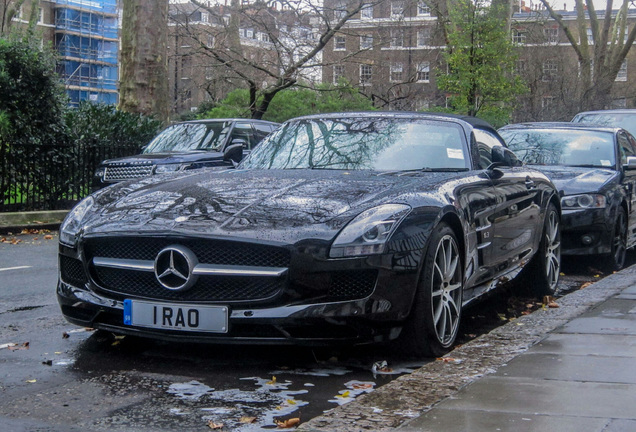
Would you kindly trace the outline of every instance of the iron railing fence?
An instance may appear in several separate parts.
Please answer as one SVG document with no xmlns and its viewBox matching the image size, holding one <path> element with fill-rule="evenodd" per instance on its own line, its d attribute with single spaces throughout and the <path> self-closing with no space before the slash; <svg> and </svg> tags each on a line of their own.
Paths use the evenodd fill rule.
<svg viewBox="0 0 636 432">
<path fill-rule="evenodd" d="M 93 174 L 101 160 L 131 155 L 139 153 L 139 147 L 119 146 L 53 145 L 15 145 L 0 146 L 0 212 L 10 212 L 48 210 L 68 210 L 81 199 L 90 194 Z"/>
</svg>

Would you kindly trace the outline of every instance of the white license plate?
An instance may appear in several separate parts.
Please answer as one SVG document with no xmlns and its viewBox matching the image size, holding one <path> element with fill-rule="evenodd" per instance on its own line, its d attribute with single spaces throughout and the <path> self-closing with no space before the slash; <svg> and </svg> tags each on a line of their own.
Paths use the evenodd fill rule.
<svg viewBox="0 0 636 432">
<path fill-rule="evenodd" d="M 179 304 L 159 303 L 137 300 L 125 299 L 124 304 L 124 324 L 128 325 L 162 329 L 178 330 L 194 332 L 228 333 L 228 308 L 224 306 L 206 306 L 186 304 Z"/>
</svg>

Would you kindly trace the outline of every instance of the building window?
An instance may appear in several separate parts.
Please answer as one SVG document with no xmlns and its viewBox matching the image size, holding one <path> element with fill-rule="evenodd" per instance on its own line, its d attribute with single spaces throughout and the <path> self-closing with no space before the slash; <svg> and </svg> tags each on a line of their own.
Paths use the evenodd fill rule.
<svg viewBox="0 0 636 432">
<path fill-rule="evenodd" d="M 587 28 L 587 37 L 588 45 L 593 45 L 594 43 L 594 39 L 593 35 L 592 30 L 591 28 Z"/>
<path fill-rule="evenodd" d="M 418 82 L 422 82 L 426 83 L 430 82 L 430 62 L 426 61 L 427 62 L 422 62 L 417 64 L 416 78 Z"/>
<path fill-rule="evenodd" d="M 373 6 L 370 6 L 372 5 L 364 7 L 361 11 L 361 19 L 373 19 Z"/>
<path fill-rule="evenodd" d="M 363 85 L 369 85 L 371 84 L 372 74 L 372 65 L 371 65 L 364 64 L 360 65 L 360 84 Z"/>
<path fill-rule="evenodd" d="M 191 69 L 192 65 L 191 61 L 191 57 L 187 56 L 182 56 L 181 59 L 181 79 L 190 79 L 192 71 Z"/>
<path fill-rule="evenodd" d="M 39 7 L 38 8 L 38 23 L 44 23 L 44 12 L 43 8 Z"/>
<path fill-rule="evenodd" d="M 430 46 L 431 44 L 431 29 L 429 28 L 424 28 L 417 31 L 417 46 L 419 47 Z"/>
<path fill-rule="evenodd" d="M 525 32 L 516 29 L 512 29 L 512 37 L 513 43 L 522 45 L 526 43 L 526 36 Z"/>
<path fill-rule="evenodd" d="M 393 82 L 402 82 L 403 80 L 403 64 L 401 63 L 392 63 L 390 66 L 390 81 Z"/>
<path fill-rule="evenodd" d="M 346 41 L 345 36 L 335 36 L 334 39 L 334 51 L 342 51 L 346 50 Z"/>
<path fill-rule="evenodd" d="M 403 47 L 404 43 L 404 34 L 403 30 L 399 29 L 393 29 L 390 33 L 391 37 L 390 41 L 390 45 L 392 48 L 396 48 Z"/>
<path fill-rule="evenodd" d="M 546 82 L 551 81 L 555 79 L 558 73 L 558 67 L 557 63 L 553 60 L 548 60 L 543 63 L 543 70 L 542 81 Z"/>
<path fill-rule="evenodd" d="M 208 34 L 207 37 L 207 41 L 206 43 L 207 47 L 214 47 L 215 40 L 214 35 Z"/>
<path fill-rule="evenodd" d="M 267 43 L 271 42 L 269 34 L 265 33 L 260 33 L 260 40 Z"/>
<path fill-rule="evenodd" d="M 210 80 L 214 78 L 214 67 L 210 66 L 206 66 L 205 71 L 205 78 L 208 80 Z"/>
<path fill-rule="evenodd" d="M 417 15 L 420 16 L 431 16 L 431 10 L 429 5 L 425 2 L 420 0 L 418 3 L 417 8 Z"/>
<path fill-rule="evenodd" d="M 553 27 L 551 28 L 544 28 L 543 31 L 546 42 L 551 44 L 555 44 L 559 42 L 559 36 L 558 27 Z"/>
<path fill-rule="evenodd" d="M 614 99 L 611 103 L 611 108 L 618 109 L 622 109 L 627 108 L 626 99 L 625 97 L 620 97 L 622 98 Z"/>
<path fill-rule="evenodd" d="M 360 37 L 360 49 L 372 49 L 373 47 L 373 36 L 371 35 L 364 35 Z"/>
<path fill-rule="evenodd" d="M 333 68 L 333 82 L 334 84 L 338 84 L 341 79 L 345 77 L 345 66 L 343 65 L 334 65 Z"/>
<path fill-rule="evenodd" d="M 391 3 L 391 17 L 398 18 L 400 18 L 404 16 L 404 1 L 402 0 L 393 0 Z"/>
<path fill-rule="evenodd" d="M 627 81 L 627 60 L 624 60 L 622 63 L 615 80 L 618 81 Z"/>
<path fill-rule="evenodd" d="M 346 17 L 348 12 L 347 11 L 347 5 L 345 1 L 340 1 L 342 2 L 337 2 L 334 7 L 334 16 L 335 20 L 339 21 Z"/>
</svg>

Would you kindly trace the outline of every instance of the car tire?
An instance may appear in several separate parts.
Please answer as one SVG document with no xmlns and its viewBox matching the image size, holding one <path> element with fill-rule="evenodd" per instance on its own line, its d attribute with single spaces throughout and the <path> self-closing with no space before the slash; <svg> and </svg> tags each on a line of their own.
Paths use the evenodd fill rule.
<svg viewBox="0 0 636 432">
<path fill-rule="evenodd" d="M 536 296 L 553 295 L 556 291 L 560 274 L 561 250 L 561 240 L 560 217 L 558 210 L 554 204 L 550 203 L 546 211 L 539 247 L 529 264 L 522 270 L 521 279 L 521 284 L 526 292 L 531 295 Z"/>
<path fill-rule="evenodd" d="M 454 232 L 446 223 L 440 223 L 433 231 L 425 256 L 411 312 L 398 342 L 400 351 L 419 357 L 440 357 L 450 350 L 456 339 L 461 319 L 463 292 L 463 270 L 461 250 Z"/>
<path fill-rule="evenodd" d="M 625 263 L 626 256 L 627 236 L 627 220 L 625 211 L 623 207 L 619 205 L 617 212 L 617 216 L 613 228 L 613 234 L 610 254 L 605 257 L 605 268 L 611 272 L 622 269 Z"/>
</svg>

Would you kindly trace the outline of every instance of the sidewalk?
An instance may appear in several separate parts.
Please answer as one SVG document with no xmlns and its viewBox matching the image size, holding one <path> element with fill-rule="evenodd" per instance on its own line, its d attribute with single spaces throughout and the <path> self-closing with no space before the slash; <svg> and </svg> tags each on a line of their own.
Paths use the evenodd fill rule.
<svg viewBox="0 0 636 432">
<path fill-rule="evenodd" d="M 442 402 L 422 416 L 406 423 L 399 431 L 514 431 L 607 432 L 636 431 L 636 286 L 632 286 L 552 332 L 543 340 L 493 374 L 476 381 Z"/>
<path fill-rule="evenodd" d="M 434 431 L 438 432 L 499 431 L 612 432 L 636 430 L 636 265 L 559 299 L 560 308 L 540 310 L 505 325 L 456 349 L 449 354 L 350 403 L 311 420 L 298 429 L 307 431 L 392 431 L 399 432 Z"/>
</svg>

